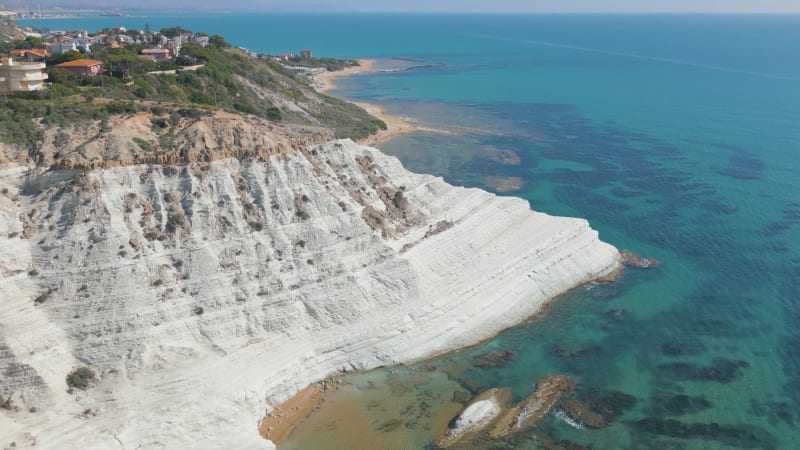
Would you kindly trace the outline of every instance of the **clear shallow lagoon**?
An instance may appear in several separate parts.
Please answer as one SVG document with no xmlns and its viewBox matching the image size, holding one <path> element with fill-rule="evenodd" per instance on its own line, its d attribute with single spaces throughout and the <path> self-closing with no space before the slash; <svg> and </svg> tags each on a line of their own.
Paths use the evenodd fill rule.
<svg viewBox="0 0 800 450">
<path fill-rule="evenodd" d="M 383 147 L 413 170 L 444 176 L 450 183 L 491 188 L 498 178 L 519 177 L 524 183 L 520 190 L 506 194 L 524 197 L 538 210 L 553 214 L 586 217 L 612 245 L 663 261 L 658 269 L 630 271 L 615 285 L 582 288 L 563 297 L 543 317 L 510 330 L 482 346 L 406 368 L 390 368 L 347 377 L 353 383 L 336 394 L 286 444 L 287 449 L 422 448 L 454 411 L 454 393 L 508 385 L 521 400 L 539 377 L 554 373 L 572 374 L 579 382 L 577 398 L 623 411 L 607 428 L 577 430 L 554 416 L 544 422 L 538 432 L 593 448 L 793 448 L 800 439 L 800 86 L 800 16 L 590 16 L 236 15 L 178 18 L 163 16 L 125 19 L 112 18 L 44 21 L 50 28 L 96 28 L 120 24 L 136 28 L 178 25 L 224 35 L 231 42 L 261 52 L 276 53 L 308 47 L 320 55 L 413 59 L 446 66 L 356 77 L 341 83 L 343 97 L 385 105 L 390 113 L 418 118 L 427 123 L 493 129 L 503 135 L 467 134 L 458 137 L 430 134 L 403 136 Z M 474 356 L 502 350 L 515 353 L 504 368 L 474 368 Z M 476 448 L 537 448 L 527 434 L 515 442 L 497 444 L 479 443 Z M 366 419 L 354 425 L 338 420 L 350 415 Z"/>
</svg>

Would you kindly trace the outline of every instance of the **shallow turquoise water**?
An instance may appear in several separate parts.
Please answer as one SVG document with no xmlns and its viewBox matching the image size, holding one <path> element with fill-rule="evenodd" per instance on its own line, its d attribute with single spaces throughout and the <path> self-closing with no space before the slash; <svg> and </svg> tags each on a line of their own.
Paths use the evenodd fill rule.
<svg viewBox="0 0 800 450">
<path fill-rule="evenodd" d="M 528 25 L 504 30 L 501 50 L 464 59 L 486 63 L 354 79 L 347 94 L 365 100 L 379 99 L 394 112 L 434 122 L 486 127 L 505 131 L 505 136 L 466 135 L 459 139 L 432 135 L 407 136 L 388 144 L 384 150 L 401 158 L 413 170 L 438 173 L 453 183 L 482 187 L 487 176 L 520 177 L 526 184 L 515 194 L 530 200 L 534 208 L 551 213 L 586 217 L 609 243 L 660 259 L 664 264 L 649 271 L 631 270 L 619 284 L 575 291 L 558 302 L 546 317 L 502 334 L 483 348 L 430 363 L 437 365 L 457 364 L 485 351 L 510 350 L 516 355 L 504 369 L 466 369 L 461 375 L 482 389 L 508 385 L 522 399 L 539 377 L 552 373 L 568 373 L 580 380 L 577 397 L 591 403 L 599 398 L 625 399 L 625 412 L 602 430 L 577 430 L 553 417 L 541 430 L 552 437 L 599 448 L 793 448 L 798 438 L 798 311 L 800 299 L 800 209 L 797 170 L 800 165 L 800 82 L 796 56 L 800 18 L 682 17 L 566 18 L 534 18 Z M 488 146 L 515 150 L 522 162 L 517 166 L 502 165 L 487 152 L 473 151 Z M 546 43 L 535 25 L 550 20 Z M 791 21 L 794 32 L 780 27 Z M 533 445 L 526 440 L 512 447 Z"/>
<path fill-rule="evenodd" d="M 230 41 L 257 51 L 276 53 L 310 46 L 317 54 L 365 57 L 402 57 L 445 66 L 356 77 L 342 84 L 344 97 L 380 103 L 396 114 L 418 118 L 429 124 L 485 128 L 503 132 L 501 136 L 472 133 L 456 137 L 431 134 L 404 136 L 383 147 L 415 171 L 438 174 L 455 184 L 487 187 L 488 177 L 520 177 L 525 185 L 513 194 L 529 199 L 533 208 L 553 214 L 586 217 L 609 243 L 662 261 L 660 268 L 630 271 L 617 284 L 580 289 L 559 300 L 543 317 L 503 333 L 486 345 L 392 373 L 393 368 L 349 378 L 358 387 L 367 379 L 392 386 L 432 369 L 430 382 L 419 389 L 390 390 L 380 399 L 355 389 L 346 394 L 378 405 L 419 397 L 427 390 L 445 396 L 459 390 L 509 386 L 522 399 L 539 377 L 553 373 L 569 373 L 580 382 L 576 397 L 599 406 L 612 405 L 622 411 L 607 428 L 577 430 L 553 416 L 541 426 L 540 433 L 597 448 L 794 448 L 800 430 L 800 177 L 800 16 L 416 16 L 410 15 L 234 16 L 147 19 L 152 29 L 175 24 L 225 35 Z M 289 446 L 323 448 L 358 448 L 352 436 L 342 436 L 333 425 L 324 430 L 301 428 Z M 420 401 L 398 414 L 409 432 L 408 448 L 420 448 L 436 430 L 425 428 Z M 515 355 L 504 368 L 481 369 L 470 366 L 475 355 L 507 349 Z M 525 436 L 511 443 L 479 444 L 480 448 L 536 448 Z M 492 149 L 510 149 L 519 156 L 520 165 L 504 164 Z M 59 22 L 60 27 L 98 28 L 98 18 Z M 380 440 L 381 422 L 363 426 Z M 143 27 L 144 19 L 129 19 L 128 26 Z M 453 383 L 439 382 L 446 373 Z M 121 22 L 104 18 L 106 26 Z"/>
</svg>

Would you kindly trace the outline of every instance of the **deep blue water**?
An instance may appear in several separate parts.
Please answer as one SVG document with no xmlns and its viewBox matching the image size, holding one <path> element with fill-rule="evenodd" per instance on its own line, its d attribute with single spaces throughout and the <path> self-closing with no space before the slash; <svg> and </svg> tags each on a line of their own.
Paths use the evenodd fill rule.
<svg viewBox="0 0 800 450">
<path fill-rule="evenodd" d="M 247 15 L 215 16 L 84 19 L 42 22 L 53 28 L 93 28 L 120 24 L 135 28 L 177 25 L 224 35 L 231 42 L 266 54 L 310 48 L 318 55 L 388 58 L 407 58 L 443 66 L 355 77 L 342 83 L 341 96 L 380 104 L 398 115 L 415 117 L 431 125 L 473 127 L 500 131 L 501 135 L 467 132 L 457 137 L 432 134 L 405 135 L 383 147 L 413 170 L 441 175 L 452 183 L 491 189 L 493 178 L 520 177 L 522 189 L 505 194 L 525 197 L 537 211 L 587 218 L 607 242 L 663 261 L 657 269 L 628 271 L 622 282 L 582 289 L 561 298 L 546 316 L 506 332 L 484 346 L 425 363 L 438 368 L 429 377 L 447 373 L 453 385 L 394 391 L 378 399 L 363 393 L 372 405 L 425 396 L 425 390 L 439 392 L 507 386 L 521 399 L 539 377 L 553 373 L 568 373 L 579 381 L 577 397 L 599 408 L 611 405 L 620 412 L 607 428 L 577 430 L 556 418 L 549 418 L 537 432 L 596 448 L 794 448 L 800 437 L 800 122 L 800 16 L 645 16 Z M 288 444 L 300 448 L 359 448 L 335 426 L 322 429 L 308 425 Z M 418 402 L 403 412 L 409 448 L 421 448 L 436 430 L 425 430 Z M 421 375 L 412 368 L 353 376 L 354 387 L 368 379 L 392 385 Z M 508 349 L 515 355 L 504 368 L 470 368 L 474 355 Z M 525 437 L 510 443 L 480 444 L 478 448 L 537 448 Z M 520 157 L 518 166 L 497 159 L 497 149 L 511 150 Z M 380 422 L 363 427 L 380 441 Z M 362 396 L 356 388 L 346 395 Z"/>
</svg>

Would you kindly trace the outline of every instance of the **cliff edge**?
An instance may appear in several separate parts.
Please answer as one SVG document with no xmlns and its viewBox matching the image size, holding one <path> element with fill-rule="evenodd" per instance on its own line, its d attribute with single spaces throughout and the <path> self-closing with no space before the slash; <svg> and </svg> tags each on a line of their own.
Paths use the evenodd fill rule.
<svg viewBox="0 0 800 450">
<path fill-rule="evenodd" d="M 0 445 L 45 448 L 271 448 L 256 429 L 267 408 L 281 402 L 309 383 L 340 370 L 364 369 L 412 360 L 474 344 L 528 318 L 551 299 L 573 287 L 613 273 L 621 262 L 617 250 L 601 241 L 585 220 L 550 216 L 532 211 L 526 201 L 449 185 L 439 178 L 407 172 L 396 159 L 346 139 L 323 144 L 303 143 L 254 158 L 222 157 L 171 164 L 137 164 L 79 170 L 6 163 L 0 172 L 0 382 L 11 409 L 0 412 Z M 82 366 L 94 372 L 83 389 L 67 386 L 66 376 Z"/>
</svg>

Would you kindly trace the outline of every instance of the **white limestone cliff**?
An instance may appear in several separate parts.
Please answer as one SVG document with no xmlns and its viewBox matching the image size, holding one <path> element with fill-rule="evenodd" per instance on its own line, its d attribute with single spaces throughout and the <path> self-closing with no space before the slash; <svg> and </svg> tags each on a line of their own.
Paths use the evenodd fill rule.
<svg viewBox="0 0 800 450">
<path fill-rule="evenodd" d="M 348 140 L 272 155 L 266 162 L 230 159 L 170 166 L 138 165 L 74 172 L 63 170 L 44 171 L 12 164 L 0 169 L 0 392 L 18 408 L 0 412 L 0 445 L 60 449 L 156 448 L 271 448 L 256 429 L 267 408 L 338 370 L 363 369 L 409 361 L 474 344 L 530 317 L 546 302 L 569 289 L 617 271 L 621 259 L 616 249 L 602 242 L 584 219 L 554 217 L 532 211 L 526 201 L 449 185 L 439 178 L 410 173 L 394 158 Z M 67 392 L 66 373 L 79 366 L 92 367 L 99 379 L 89 389 Z"/>
</svg>

